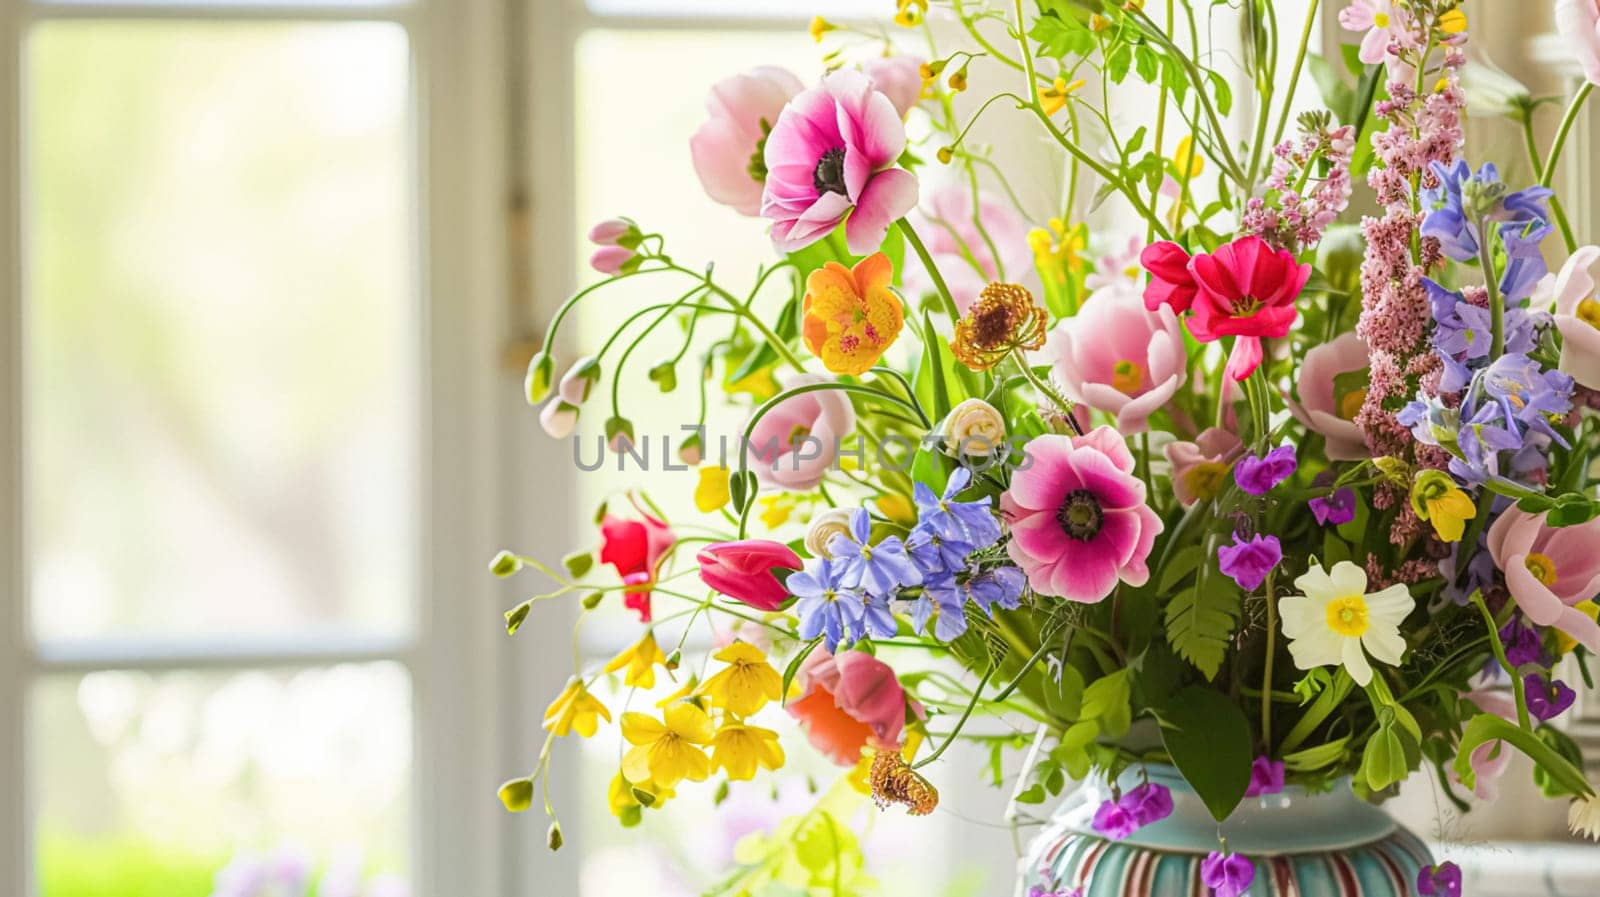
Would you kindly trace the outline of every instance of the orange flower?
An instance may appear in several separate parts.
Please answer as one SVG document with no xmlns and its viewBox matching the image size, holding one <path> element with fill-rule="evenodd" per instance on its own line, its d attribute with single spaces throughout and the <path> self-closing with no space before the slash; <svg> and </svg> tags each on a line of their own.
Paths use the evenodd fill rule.
<svg viewBox="0 0 1600 897">
<path fill-rule="evenodd" d="M 833 261 L 809 274 L 804 304 L 803 335 L 806 345 L 832 373 L 858 375 L 873 367 L 899 334 L 903 325 L 903 306 L 891 288 L 893 265 L 882 252 L 866 257 L 851 270 Z"/>
</svg>

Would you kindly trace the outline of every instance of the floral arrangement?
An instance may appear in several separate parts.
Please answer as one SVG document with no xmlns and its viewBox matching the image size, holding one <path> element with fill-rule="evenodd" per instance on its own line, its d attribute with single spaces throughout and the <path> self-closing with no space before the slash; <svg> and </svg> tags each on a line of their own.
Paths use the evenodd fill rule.
<svg viewBox="0 0 1600 897">
<path fill-rule="evenodd" d="M 578 668 L 543 717 L 551 741 L 616 723 L 625 742 L 607 802 L 625 825 L 662 810 L 690 783 L 744 781 L 780 767 L 801 738 L 879 803 L 925 815 L 937 806 L 938 759 L 960 738 L 989 746 L 995 780 L 1020 775 L 1015 802 L 1041 804 L 1074 780 L 1170 762 L 1222 821 L 1246 798 L 1351 778 L 1358 793 L 1379 798 L 1424 764 L 1438 768 L 1446 795 L 1491 794 L 1513 751 L 1532 757 L 1544 793 L 1570 800 L 1572 829 L 1600 837 L 1600 804 L 1574 743 L 1550 724 L 1575 702 L 1560 667 L 1591 685 L 1587 659 L 1600 648 L 1600 506 L 1590 477 L 1600 391 L 1600 304 L 1590 272 L 1600 248 L 1581 245 L 1549 184 L 1591 83 L 1571 100 L 1551 147 L 1532 139 L 1541 101 L 1512 90 L 1497 111 L 1528 131 L 1528 158 L 1477 166 L 1464 157 L 1468 24 L 1457 0 L 1358 0 L 1337 14 L 1352 44 L 1327 59 L 1307 53 L 1312 24 L 1281 30 L 1271 0 L 1245 1 L 1242 73 L 1212 69 L 1192 0 L 898 1 L 893 19 L 920 48 L 878 28 L 813 21 L 828 70 L 815 82 L 766 66 L 717 83 L 690 151 L 707 195 L 770 230 L 776 258 L 738 289 L 669 256 L 664 236 L 626 218 L 595 226 L 593 266 L 605 278 L 574 295 L 550 324 L 547 348 L 574 307 L 621 281 L 645 277 L 677 296 L 628 317 L 601 351 L 557 371 L 551 348 L 530 362 L 526 395 L 556 439 L 598 413 L 612 453 L 649 451 L 620 406 L 632 345 L 662 325 L 678 326 L 683 349 L 637 379 L 670 394 L 687 365 L 703 424 L 676 451 L 698 474 L 693 507 L 663 509 L 637 490 L 598 513 L 598 546 L 567 557 L 563 570 L 505 551 L 493 563 L 501 577 L 532 567 L 557 583 L 506 614 L 513 633 L 545 598 L 581 596 L 585 613 L 617 599 L 638 617 L 635 643 L 607 664 Z M 844 846 L 837 791 L 750 852 L 720 893 L 756 893 L 773 881 L 856 893 L 862 864 L 849 847 L 823 862 L 805 849 L 824 828 Z M 1044 218 L 1017 197 L 1010 171 L 972 137 L 976 120 L 1002 117 L 1010 139 L 1045 140 L 1063 159 L 1064 191 Z M 1148 782 L 1099 806 L 1094 829 L 1116 840 L 1172 812 L 1172 795 Z M 1600 81 L 1600 9 L 1593 0 L 1560 0 L 1556 7 L 1591 82 Z M 1222 897 L 1246 891 L 1256 869 L 1221 843 L 1204 864 L 1204 882 Z M 731 453 L 703 431 L 710 385 L 748 411 Z M 533 773 L 501 788 L 508 809 L 525 810 L 551 773 L 549 741 Z M 1121 86 L 1139 83 L 1159 101 L 1137 129 L 1108 105 Z M 662 701 L 613 715 L 604 683 L 629 695 L 661 677 L 678 687 Z M 1247 140 L 1234 136 L 1230 74 L 1246 77 L 1258 93 Z M 1447 864 L 1422 871 L 1419 894 L 1459 894 L 1459 871 Z M 1092 229 L 1085 220 L 1103 206 L 1131 214 L 1135 233 Z M 1291 117 L 1291 99 L 1315 78 L 1326 108 Z M 702 656 L 685 655 L 689 628 L 712 625 L 721 640 Z M 980 725 L 994 716 L 1027 722 L 1038 741 Z M 1280 34 L 1300 35 L 1292 69 L 1278 71 Z M 592 393 L 604 377 L 613 379 L 609 415 Z"/>
</svg>

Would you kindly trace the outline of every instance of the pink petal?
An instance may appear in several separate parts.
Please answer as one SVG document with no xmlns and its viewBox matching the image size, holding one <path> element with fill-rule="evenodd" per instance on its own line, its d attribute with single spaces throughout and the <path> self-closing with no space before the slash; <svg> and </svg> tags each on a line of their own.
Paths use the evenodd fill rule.
<svg viewBox="0 0 1600 897">
<path fill-rule="evenodd" d="M 1069 492 L 1083 486 L 1067 460 L 1074 449 L 1070 437 L 1052 434 L 1036 437 L 1023 448 L 1030 463 L 1027 469 L 1017 470 L 1013 476 L 1011 486 L 1005 497 L 1026 510 L 1056 512 Z"/>
<path fill-rule="evenodd" d="M 881 172 L 870 179 L 846 225 L 847 246 L 853 254 L 864 255 L 877 251 L 884 241 L 890 223 L 902 217 L 917 205 L 918 181 L 916 176 L 902 169 L 896 168 Z"/>
<path fill-rule="evenodd" d="M 1226 374 L 1235 381 L 1244 381 L 1257 369 L 1263 358 L 1262 344 L 1258 337 L 1241 335 L 1236 338 L 1226 366 Z"/>
<path fill-rule="evenodd" d="M 1116 561 L 1109 553 L 1096 547 L 1095 542 L 1084 542 L 1068 537 L 1066 552 L 1052 568 L 1049 594 L 1083 603 L 1097 603 L 1109 595 L 1118 582 Z"/>
<path fill-rule="evenodd" d="M 1071 454 L 1067 459 L 1084 488 L 1094 493 L 1102 507 L 1108 510 L 1126 509 L 1144 504 L 1144 483 L 1123 471 L 1118 469 L 1107 456 L 1099 452 L 1080 449 Z"/>
</svg>

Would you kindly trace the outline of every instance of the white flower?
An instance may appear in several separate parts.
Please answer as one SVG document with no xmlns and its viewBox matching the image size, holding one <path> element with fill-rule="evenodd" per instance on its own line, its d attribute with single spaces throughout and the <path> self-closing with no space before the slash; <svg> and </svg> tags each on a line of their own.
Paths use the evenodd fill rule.
<svg viewBox="0 0 1600 897">
<path fill-rule="evenodd" d="M 1330 665 L 1343 665 L 1357 685 L 1366 686 L 1373 677 L 1367 654 L 1388 665 L 1399 665 L 1407 647 L 1397 628 L 1416 604 L 1405 585 L 1396 585 L 1375 594 L 1365 594 L 1367 578 L 1363 569 L 1348 561 L 1341 561 L 1328 572 L 1316 565 L 1294 582 L 1304 595 L 1284 597 L 1279 603 L 1283 632 L 1290 640 L 1289 648 L 1297 667 L 1303 670 Z"/>
<path fill-rule="evenodd" d="M 1002 449 L 1006 438 L 1005 419 L 992 405 L 978 398 L 969 398 L 956 405 L 939 425 L 939 432 L 945 452 L 958 457 L 962 455 L 987 457 Z"/>
<path fill-rule="evenodd" d="M 850 521 L 853 508 L 829 508 L 814 515 L 810 522 L 804 543 L 808 553 L 817 558 L 832 558 L 826 546 L 834 535 L 843 535 L 850 538 Z"/>
<path fill-rule="evenodd" d="M 1600 796 L 1590 795 L 1575 799 L 1570 806 L 1568 821 L 1571 832 L 1576 835 L 1581 834 L 1592 840 L 1600 841 Z"/>
</svg>

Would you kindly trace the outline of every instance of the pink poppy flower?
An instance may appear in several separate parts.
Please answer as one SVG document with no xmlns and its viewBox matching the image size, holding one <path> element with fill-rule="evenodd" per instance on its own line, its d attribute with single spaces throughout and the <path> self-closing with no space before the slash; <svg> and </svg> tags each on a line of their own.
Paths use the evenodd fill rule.
<svg viewBox="0 0 1600 897">
<path fill-rule="evenodd" d="M 1512 598 L 1533 624 L 1556 627 L 1592 651 L 1600 651 L 1600 624 L 1573 606 L 1600 594 L 1600 518 L 1574 526 L 1555 528 L 1547 526 L 1544 513 L 1536 515 L 1513 507 L 1503 512 L 1488 531 L 1488 546 L 1494 562 L 1504 573 Z"/>
<path fill-rule="evenodd" d="M 908 217 L 918 235 L 922 237 L 938 270 L 943 276 L 960 312 L 965 315 L 987 284 L 1002 280 L 1019 284 L 1037 295 L 1043 291 L 1027 238 L 1027 223 L 1010 207 L 987 193 L 979 194 L 978 213 L 989 239 L 974 224 L 972 190 L 953 182 L 932 192 Z M 908 252 L 904 270 L 905 293 L 912 299 L 934 293 L 933 282 L 918 258 Z M 994 252 L 1000 253 L 998 266 Z"/>
<path fill-rule="evenodd" d="M 1186 354 L 1182 329 L 1172 308 L 1164 305 L 1147 312 L 1142 298 L 1136 290 L 1113 287 L 1093 293 L 1076 316 L 1062 320 L 1049 336 L 1044 353 L 1065 393 L 1074 401 L 1114 416 L 1117 430 L 1124 434 L 1147 432 L 1149 415 L 1166 405 L 1187 380 Z"/>
<path fill-rule="evenodd" d="M 640 520 L 634 520 L 608 514 L 602 520 L 599 560 L 614 567 L 625 585 L 624 605 L 638 614 L 642 622 L 649 623 L 652 618 L 651 593 L 661 562 L 676 542 L 675 534 L 664 522 L 642 511 Z"/>
<path fill-rule="evenodd" d="M 1220 428 L 1209 428 L 1199 434 L 1194 442 L 1172 442 L 1165 446 L 1164 453 L 1172 469 L 1172 479 L 1174 491 L 1182 505 L 1188 507 L 1199 501 L 1208 501 L 1217 497 L 1226 486 L 1234 463 L 1244 454 L 1244 444 L 1234 432 Z"/>
<path fill-rule="evenodd" d="M 1538 307 L 1554 302 L 1553 322 L 1564 338 L 1559 367 L 1581 385 L 1593 389 L 1600 388 L 1600 296 L 1596 296 L 1596 283 L 1589 271 L 1600 259 L 1600 246 L 1586 246 L 1576 251 L 1557 274 L 1548 275 L 1535 290 L 1534 303 Z"/>
<path fill-rule="evenodd" d="M 845 228 L 847 246 L 853 254 L 867 255 L 880 248 L 890 224 L 910 211 L 917 203 L 917 176 L 895 166 L 906 146 L 905 128 L 891 100 L 859 72 L 840 70 L 828 75 L 821 84 L 798 95 L 784 108 L 765 144 L 766 181 L 760 213 L 773 222 L 772 239 L 781 252 L 794 252 L 826 237 L 848 216 Z"/>
<path fill-rule="evenodd" d="M 1016 471 L 1009 490 L 1001 496 L 1001 510 L 1010 523 L 1009 557 L 1027 573 L 1034 592 L 1086 603 L 1097 603 L 1109 595 L 1121 581 L 1138 587 L 1149 580 L 1146 560 L 1164 523 L 1145 503 L 1145 485 L 1134 473 L 1134 460 L 1121 436 L 1105 425 L 1080 437 L 1049 434 L 1036 437 L 1023 448 L 1030 465 Z"/>
<path fill-rule="evenodd" d="M 733 208 L 741 214 L 753 217 L 760 213 L 763 184 L 760 167 L 752 164 L 761 161 L 761 145 L 789 101 L 805 88 L 798 78 L 781 67 L 763 66 L 718 82 L 706 100 L 710 117 L 690 139 L 690 149 L 694 168 L 706 192 L 713 200 Z"/>
<path fill-rule="evenodd" d="M 745 448 L 749 466 L 763 486 L 794 491 L 806 491 L 815 488 L 835 463 L 843 439 L 855 428 L 855 412 L 844 392 L 837 390 L 817 390 L 789 397 L 766 414 L 755 427 Z M 810 374 L 798 374 L 783 382 L 785 390 L 805 385 L 833 382 L 831 378 Z"/>
<path fill-rule="evenodd" d="M 887 96 L 893 104 L 902 121 L 920 100 L 923 89 L 921 67 L 925 61 L 922 57 L 903 55 L 885 57 L 874 57 L 861 64 L 861 70 L 870 80 L 873 88 Z"/>
<path fill-rule="evenodd" d="M 1564 35 L 1569 42 L 1589 82 L 1600 85 L 1600 0 L 1557 0 L 1555 11 L 1557 30 Z"/>
<path fill-rule="evenodd" d="M 1338 395 L 1336 378 L 1347 373 L 1366 370 L 1370 363 L 1368 346 L 1357 334 L 1348 331 L 1331 342 L 1316 346 L 1308 352 L 1302 365 L 1296 391 L 1299 401 L 1287 403 L 1293 415 L 1310 429 L 1326 437 L 1326 456 L 1333 461 L 1363 460 L 1370 456 L 1363 434 L 1353 420 L 1366 399 L 1366 389 L 1355 389 Z"/>
<path fill-rule="evenodd" d="M 1349 31 L 1365 32 L 1360 45 L 1359 58 L 1363 63 L 1372 64 L 1384 61 L 1390 45 L 1398 40 L 1409 40 L 1409 13 L 1395 4 L 1394 0 L 1354 0 L 1353 4 L 1339 13 L 1340 25 Z"/>
<path fill-rule="evenodd" d="M 1224 336 L 1236 337 L 1225 371 L 1236 381 L 1244 381 L 1258 367 L 1262 359 L 1261 339 L 1286 336 L 1297 315 L 1295 303 L 1311 273 L 1311 265 L 1297 263 L 1292 252 L 1274 249 L 1262 239 L 1252 234 L 1220 247 L 1214 254 L 1194 255 L 1188 267 L 1197 287 L 1189 321 L 1190 332 L 1201 342 L 1212 342 Z"/>
<path fill-rule="evenodd" d="M 909 698 L 889 665 L 865 652 L 847 651 L 835 656 L 819 646 L 807 657 L 796 677 L 803 690 L 801 697 L 788 703 L 787 710 L 799 723 L 811 744 L 839 766 L 851 767 L 860 761 L 863 749 L 900 750 L 908 711 L 921 718 L 925 715 L 921 704 Z"/>
</svg>

